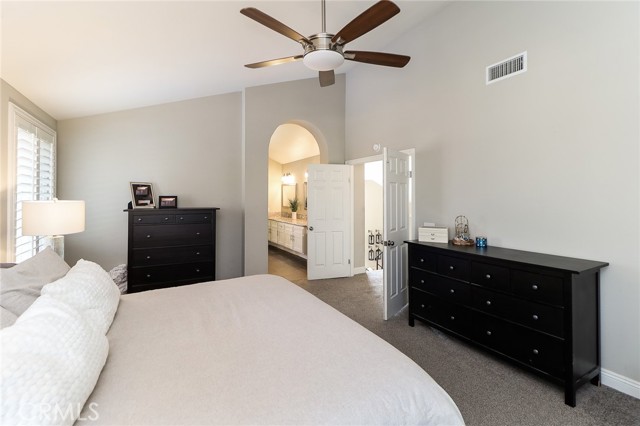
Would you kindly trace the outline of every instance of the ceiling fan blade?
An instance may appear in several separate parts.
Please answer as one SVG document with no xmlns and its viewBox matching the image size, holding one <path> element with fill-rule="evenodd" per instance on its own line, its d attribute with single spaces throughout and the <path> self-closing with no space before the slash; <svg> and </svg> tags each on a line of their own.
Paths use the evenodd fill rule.
<svg viewBox="0 0 640 426">
<path fill-rule="evenodd" d="M 273 30 L 289 38 L 302 44 L 309 44 L 311 43 L 307 38 L 274 18 L 255 8 L 251 7 L 241 9 L 240 13 Z"/>
<path fill-rule="evenodd" d="M 412 59 L 408 56 L 395 54 L 377 52 L 359 51 L 345 51 L 343 57 L 347 60 L 371 64 L 402 68 Z"/>
<path fill-rule="evenodd" d="M 304 55 L 296 55 L 298 56 L 293 56 L 282 58 L 269 60 L 250 64 L 246 64 L 245 67 L 254 69 L 259 68 L 270 66 L 277 65 L 285 63 L 294 62 L 302 59 Z"/>
<path fill-rule="evenodd" d="M 337 33 L 332 39 L 332 43 L 343 45 L 365 34 L 383 23 L 400 12 L 399 7 L 389 0 L 381 0 L 355 18 Z"/>
<path fill-rule="evenodd" d="M 333 70 L 329 70 L 331 71 L 319 71 L 319 76 L 320 86 L 322 87 L 326 87 L 335 84 L 335 74 Z"/>
</svg>

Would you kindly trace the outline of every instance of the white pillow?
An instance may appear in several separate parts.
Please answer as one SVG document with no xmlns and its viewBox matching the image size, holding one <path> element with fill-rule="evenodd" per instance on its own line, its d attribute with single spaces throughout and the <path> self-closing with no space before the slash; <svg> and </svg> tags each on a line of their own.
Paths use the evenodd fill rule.
<svg viewBox="0 0 640 426">
<path fill-rule="evenodd" d="M 84 318 L 102 334 L 106 334 L 112 322 L 119 303 L 120 291 L 107 272 L 96 263 L 80 259 L 72 269 L 62 278 L 46 285 L 42 289 L 41 294 L 50 296 L 66 303 L 78 310 Z"/>
<path fill-rule="evenodd" d="M 2 307 L 0 307 L 0 329 L 10 326 L 14 324 L 17 318 L 17 316 L 10 311 Z"/>
<path fill-rule="evenodd" d="M 43 286 L 64 276 L 70 269 L 69 265 L 49 247 L 17 265 L 7 269 L 0 269 L 0 307 L 4 308 L 15 315 L 20 316 L 39 296 Z"/>
<path fill-rule="evenodd" d="M 2 396 L 0 404 L 0 425 L 32 424 L 45 425 L 72 425 L 78 417 L 83 406 L 95 386 L 108 354 L 108 342 L 106 336 L 84 318 L 82 313 L 68 304 L 50 295 L 42 295 L 19 317 L 14 325 L 0 330 L 0 355 L 2 362 L 0 373 L 0 392 Z"/>
</svg>

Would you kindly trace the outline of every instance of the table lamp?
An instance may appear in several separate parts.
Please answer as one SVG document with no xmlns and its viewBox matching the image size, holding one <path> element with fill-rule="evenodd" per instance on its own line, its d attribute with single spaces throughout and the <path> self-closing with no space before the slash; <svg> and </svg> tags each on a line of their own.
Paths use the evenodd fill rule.
<svg viewBox="0 0 640 426">
<path fill-rule="evenodd" d="M 76 200 L 59 200 L 55 198 L 53 200 L 39 201 L 22 201 L 22 234 L 26 236 L 51 236 L 52 248 L 61 258 L 64 258 L 64 239 L 63 235 L 81 232 L 85 230 L 85 202 Z"/>
</svg>

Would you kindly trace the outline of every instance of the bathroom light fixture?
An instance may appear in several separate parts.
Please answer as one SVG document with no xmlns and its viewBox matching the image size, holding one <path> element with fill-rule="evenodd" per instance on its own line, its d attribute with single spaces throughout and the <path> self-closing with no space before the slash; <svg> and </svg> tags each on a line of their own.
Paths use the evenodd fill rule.
<svg viewBox="0 0 640 426">
<path fill-rule="evenodd" d="M 295 176 L 290 173 L 284 173 L 282 177 L 282 183 L 288 185 L 292 185 L 296 183 L 295 180 Z"/>
</svg>

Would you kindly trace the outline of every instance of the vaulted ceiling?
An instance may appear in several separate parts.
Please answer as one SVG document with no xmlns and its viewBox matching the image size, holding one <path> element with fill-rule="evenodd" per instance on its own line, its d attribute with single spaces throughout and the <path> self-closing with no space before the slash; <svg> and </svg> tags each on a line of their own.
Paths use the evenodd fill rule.
<svg viewBox="0 0 640 426">
<path fill-rule="evenodd" d="M 14 1 L 1 0 L 0 5 L 0 77 L 56 119 L 65 119 L 238 91 L 251 86 L 315 77 L 317 73 L 304 67 L 303 63 L 293 63 L 260 69 L 246 69 L 244 64 L 303 53 L 299 44 L 241 15 L 238 11 L 244 7 L 256 7 L 304 35 L 321 32 L 320 0 L 282 1 L 235 0 L 229 1 Z M 396 1 L 402 12 L 374 30 L 349 44 L 349 50 L 383 51 L 391 41 L 444 7 L 446 2 L 420 1 Z M 375 1 L 327 1 L 327 32 L 335 33 L 352 19 L 372 5 Z M 353 67 L 375 67 L 371 65 L 346 62 L 335 72 L 346 73 Z M 399 51 L 392 52 L 413 56 L 421 52 Z"/>
</svg>

